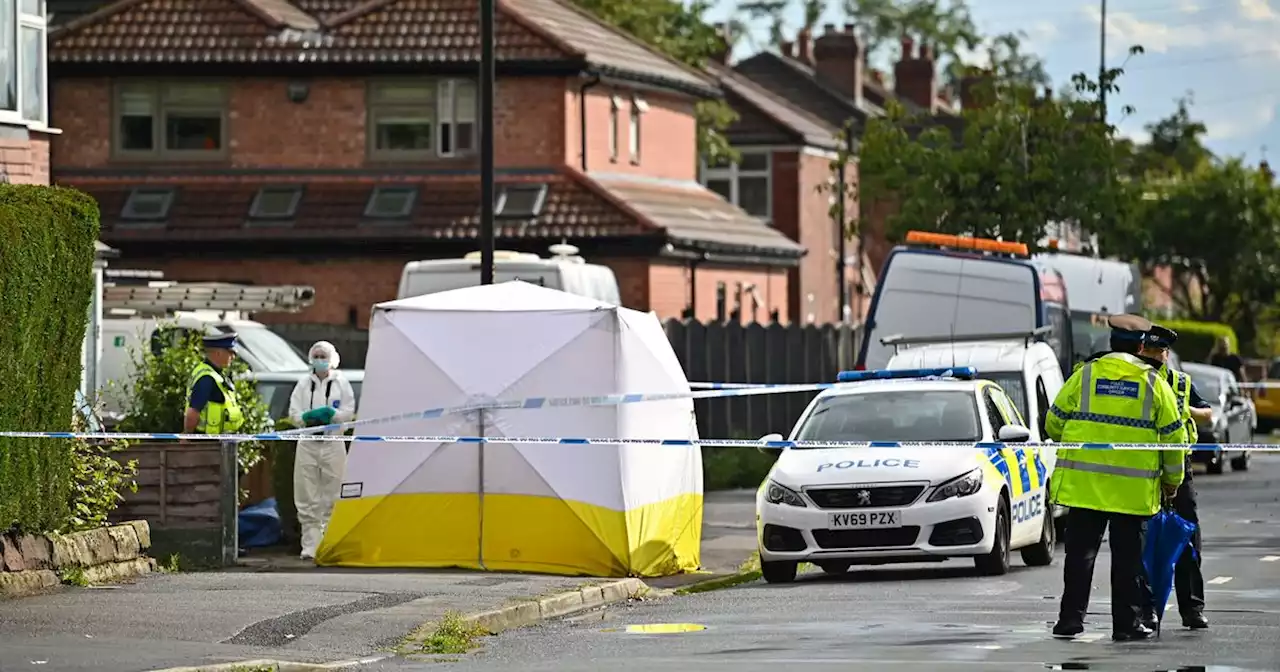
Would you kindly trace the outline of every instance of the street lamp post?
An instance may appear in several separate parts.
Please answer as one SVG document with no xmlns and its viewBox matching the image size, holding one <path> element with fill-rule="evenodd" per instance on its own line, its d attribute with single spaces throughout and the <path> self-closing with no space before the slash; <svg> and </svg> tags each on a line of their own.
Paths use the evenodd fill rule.
<svg viewBox="0 0 1280 672">
<path fill-rule="evenodd" d="M 494 173 L 494 114 L 495 60 L 494 12 L 495 0 L 479 0 L 481 49 L 480 87 L 480 166 L 481 192 L 479 242 L 481 255 L 481 285 L 494 284 L 495 216 L 496 196 Z"/>
</svg>

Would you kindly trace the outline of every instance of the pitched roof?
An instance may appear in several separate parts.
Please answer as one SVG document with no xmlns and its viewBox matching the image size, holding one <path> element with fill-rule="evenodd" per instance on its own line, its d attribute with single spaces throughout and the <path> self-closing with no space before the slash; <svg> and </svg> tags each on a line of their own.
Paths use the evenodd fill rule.
<svg viewBox="0 0 1280 672">
<path fill-rule="evenodd" d="M 51 63 L 279 63 L 353 63 L 399 65 L 422 63 L 474 64 L 480 60 L 479 18 L 476 0 L 119 0 L 53 28 L 50 37 Z M 608 74 L 634 77 L 710 96 L 716 92 L 710 78 L 650 48 L 565 0 L 497 0 L 495 23 L 497 59 L 509 62 L 556 62 L 601 70 Z"/>
<path fill-rule="evenodd" d="M 863 122 L 868 116 L 868 111 L 857 107 L 855 101 L 819 81 L 811 69 L 794 59 L 770 52 L 761 52 L 735 65 L 734 70 L 746 79 L 818 117 L 826 123 L 839 128 L 850 118 Z"/>
<path fill-rule="evenodd" d="M 188 176 L 165 178 L 140 175 L 67 179 L 70 184 L 92 195 L 100 204 L 103 240 L 118 246 L 139 242 L 354 240 L 358 241 L 470 240 L 478 237 L 480 190 L 476 174 L 452 176 L 401 176 L 375 182 L 339 177 L 312 177 L 296 180 L 306 190 L 292 219 L 271 222 L 249 219 L 250 208 L 260 188 L 285 184 L 280 178 L 234 178 L 224 181 Z M 594 179 L 567 167 L 561 172 L 499 175 L 498 187 L 515 184 L 547 184 L 547 193 L 541 215 L 531 221 L 498 220 L 497 238 L 571 239 L 665 236 L 678 245 L 701 249 L 798 259 L 804 249 L 769 227 L 699 185 L 651 185 Z M 408 217 L 398 220 L 370 220 L 364 211 L 375 186 L 417 186 L 415 206 Z M 149 222 L 124 219 L 124 206 L 135 188 L 175 188 L 172 204 L 164 220 Z"/>
<path fill-rule="evenodd" d="M 706 68 L 719 82 L 729 95 L 730 103 L 741 118 L 727 129 L 727 136 L 738 144 L 748 144 L 757 137 L 762 141 L 767 141 L 770 129 L 759 127 L 773 125 L 775 132 L 779 130 L 789 136 L 788 140 L 818 147 L 833 148 L 838 144 L 837 136 L 840 127 L 829 123 L 780 97 L 744 76 L 723 65 L 713 64 Z"/>
</svg>

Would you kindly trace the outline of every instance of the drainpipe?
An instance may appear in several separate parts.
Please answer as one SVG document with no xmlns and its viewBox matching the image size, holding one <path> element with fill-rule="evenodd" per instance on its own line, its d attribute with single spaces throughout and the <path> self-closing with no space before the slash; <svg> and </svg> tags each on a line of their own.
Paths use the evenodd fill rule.
<svg viewBox="0 0 1280 672">
<path fill-rule="evenodd" d="M 581 162 L 581 170 L 585 173 L 588 169 L 587 151 L 588 147 L 587 132 L 587 119 L 586 96 L 588 90 L 600 84 L 601 80 L 599 74 L 591 73 L 589 80 L 583 83 L 580 89 L 580 140 Z"/>
<path fill-rule="evenodd" d="M 851 124 L 846 132 L 846 159 L 837 167 L 838 193 L 837 213 L 838 217 L 837 233 L 838 245 L 837 263 L 838 309 L 837 321 L 841 324 L 846 322 L 846 308 L 848 301 L 846 276 L 847 254 L 846 240 L 847 236 L 846 227 L 847 216 L 846 209 L 847 195 L 846 190 L 846 167 L 848 158 L 852 155 L 852 127 Z M 861 255 L 861 247 L 858 254 Z"/>
</svg>

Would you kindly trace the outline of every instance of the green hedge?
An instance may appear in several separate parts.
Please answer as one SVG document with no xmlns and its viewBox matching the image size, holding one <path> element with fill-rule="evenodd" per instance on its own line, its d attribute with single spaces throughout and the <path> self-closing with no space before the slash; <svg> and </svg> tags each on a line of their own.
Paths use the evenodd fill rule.
<svg viewBox="0 0 1280 672">
<path fill-rule="evenodd" d="M 81 382 L 81 357 L 90 301 L 94 290 L 92 271 L 99 228 L 99 210 L 94 200 L 81 192 L 64 188 L 0 184 L 0 378 L 4 387 L 0 410 L 0 431 L 68 431 L 72 422 L 75 393 Z M 28 532 L 57 530 L 67 525 L 74 477 L 73 448 L 68 440 L 0 439 L 0 531 L 15 525 Z"/>
<path fill-rule="evenodd" d="M 1238 343 L 1236 335 L 1230 326 L 1218 323 L 1176 320 L 1157 322 L 1177 332 L 1178 340 L 1174 348 L 1180 358 L 1186 362 L 1207 362 L 1216 340 L 1226 335 L 1230 340 L 1233 351 L 1238 351 Z"/>
</svg>

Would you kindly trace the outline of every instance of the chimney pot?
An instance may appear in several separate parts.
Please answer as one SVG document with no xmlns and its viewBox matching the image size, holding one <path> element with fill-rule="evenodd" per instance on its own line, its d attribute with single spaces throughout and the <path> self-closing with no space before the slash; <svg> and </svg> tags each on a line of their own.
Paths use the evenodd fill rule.
<svg viewBox="0 0 1280 672">
<path fill-rule="evenodd" d="M 824 24 L 824 34 L 836 34 L 836 25 L 832 23 Z"/>
<path fill-rule="evenodd" d="M 914 41 L 911 37 L 904 35 L 901 39 L 901 44 L 902 52 L 900 60 L 904 61 L 911 60 L 914 56 Z"/>
<path fill-rule="evenodd" d="M 782 42 L 780 45 L 780 50 L 782 54 L 788 57 L 793 57 L 794 54 L 793 43 L 789 42 Z"/>
<path fill-rule="evenodd" d="M 934 50 L 932 45 L 924 42 L 921 42 L 919 49 L 920 53 L 919 56 L 920 60 L 929 61 L 934 61 Z"/>
<path fill-rule="evenodd" d="M 843 26 L 843 33 L 851 35 L 855 33 L 855 24 L 849 23 L 845 23 Z"/>
<path fill-rule="evenodd" d="M 796 44 L 796 52 L 795 57 L 805 63 L 811 66 L 815 65 L 812 37 L 809 30 L 807 28 L 800 30 L 797 35 Z"/>
</svg>

